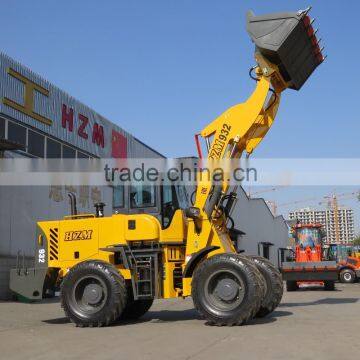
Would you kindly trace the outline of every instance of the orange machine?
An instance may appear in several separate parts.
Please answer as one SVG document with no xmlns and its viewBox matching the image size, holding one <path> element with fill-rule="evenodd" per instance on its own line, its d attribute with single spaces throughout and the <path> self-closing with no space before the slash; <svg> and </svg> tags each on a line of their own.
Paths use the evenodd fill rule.
<svg viewBox="0 0 360 360">
<path fill-rule="evenodd" d="M 295 249 L 279 249 L 279 266 L 287 285 L 287 291 L 294 291 L 298 289 L 300 285 L 311 285 L 324 286 L 325 290 L 335 290 L 335 281 L 338 277 L 338 271 L 336 261 L 330 261 L 325 254 L 322 241 L 323 235 L 321 224 L 302 224 L 298 223 L 292 227 L 292 235 L 295 241 Z M 285 257 L 285 251 L 290 251 L 290 256 Z"/>
<path fill-rule="evenodd" d="M 340 282 L 345 283 L 353 283 L 358 280 L 360 279 L 360 258 L 355 256 L 348 256 L 346 259 L 339 261 L 338 265 L 339 269 L 339 278 Z"/>
</svg>

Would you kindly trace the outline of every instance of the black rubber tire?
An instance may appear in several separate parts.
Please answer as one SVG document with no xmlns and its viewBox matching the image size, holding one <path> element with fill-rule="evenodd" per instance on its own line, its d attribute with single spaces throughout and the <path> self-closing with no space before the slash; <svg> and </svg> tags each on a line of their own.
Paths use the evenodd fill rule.
<svg viewBox="0 0 360 360">
<path fill-rule="evenodd" d="M 67 317 L 77 326 L 82 327 L 95 327 L 108 326 L 120 317 L 126 306 L 127 302 L 127 291 L 124 278 L 118 272 L 115 267 L 111 264 L 97 260 L 92 261 L 90 260 L 78 264 L 71 269 L 62 281 L 61 290 L 61 304 Z M 102 306 L 97 312 L 95 307 L 89 311 L 83 310 L 84 306 L 80 307 L 74 297 L 77 290 L 76 286 L 77 282 L 85 281 L 84 278 L 94 279 L 101 282 L 102 288 L 107 294 L 102 296 Z"/>
<path fill-rule="evenodd" d="M 259 310 L 256 315 L 256 317 L 263 317 L 269 314 L 275 310 L 281 301 L 283 294 L 283 282 L 281 274 L 277 268 L 267 259 L 263 257 L 255 255 L 248 256 L 252 259 L 263 277 L 265 282 L 265 295 L 262 301 L 261 306 Z"/>
<path fill-rule="evenodd" d="M 252 261 L 243 256 L 237 254 L 225 253 L 212 256 L 198 265 L 194 272 L 192 282 L 192 296 L 195 308 L 207 321 L 209 325 L 224 326 L 228 326 L 241 325 L 252 319 L 259 309 L 262 301 L 263 291 L 261 283 L 261 275 Z M 208 290 L 206 288 L 210 284 L 211 278 L 220 272 L 228 272 L 236 277 L 242 284 L 242 296 L 234 306 L 234 308 L 228 307 L 228 309 L 220 308 L 213 304 L 206 294 Z M 221 305 L 228 306 L 225 302 Z"/>
<path fill-rule="evenodd" d="M 132 300 L 128 301 L 128 303 L 121 317 L 121 319 L 126 320 L 136 320 L 143 316 L 144 314 L 148 312 L 152 305 L 154 300 L 152 299 L 143 299 L 139 300 Z"/>
<path fill-rule="evenodd" d="M 286 286 L 287 292 L 292 292 L 298 290 L 298 285 L 296 281 L 292 281 L 288 280 L 287 282 L 286 280 Z"/>
<path fill-rule="evenodd" d="M 346 268 L 341 270 L 339 275 L 339 279 L 341 283 L 354 283 L 356 279 L 356 275 L 354 271 L 351 269 Z"/>
<path fill-rule="evenodd" d="M 150 309 L 152 305 L 154 300 L 150 299 L 134 300 L 133 297 L 133 292 L 130 284 L 125 288 L 127 288 L 127 300 L 126 305 L 122 313 L 117 320 L 135 320 L 143 316 Z M 108 269 L 112 271 L 116 274 L 118 274 L 117 270 L 113 265 Z M 93 261 L 103 263 L 102 261 L 98 260 Z"/>
<path fill-rule="evenodd" d="M 328 281 L 324 281 L 324 290 L 327 291 L 334 291 L 335 289 L 335 281 L 333 280 L 326 280 Z"/>
<path fill-rule="evenodd" d="M 256 276 L 260 285 L 260 289 L 261 299 L 259 308 L 260 310 L 261 305 L 264 300 L 266 293 L 266 285 L 265 281 L 266 281 L 264 277 L 258 268 L 253 258 L 250 257 L 252 256 L 246 255 L 241 253 L 237 255 L 245 260 L 243 261 L 246 261 L 250 263 L 249 267 L 250 266 L 254 267 L 259 271 L 255 272 L 255 276 Z M 252 314 L 252 317 L 256 317 L 257 312 L 256 312 Z"/>
</svg>

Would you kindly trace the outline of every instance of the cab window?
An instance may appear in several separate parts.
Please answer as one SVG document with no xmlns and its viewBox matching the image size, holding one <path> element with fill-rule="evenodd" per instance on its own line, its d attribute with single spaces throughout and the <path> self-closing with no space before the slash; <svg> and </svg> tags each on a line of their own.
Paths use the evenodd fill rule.
<svg viewBox="0 0 360 360">
<path fill-rule="evenodd" d="M 124 208 L 124 187 L 123 185 L 113 186 L 113 209 L 115 210 Z"/>
<path fill-rule="evenodd" d="M 179 205 L 175 188 L 175 186 L 171 185 L 163 185 L 162 188 L 161 197 L 162 195 L 162 206 L 161 213 L 162 227 L 165 228 L 169 226 L 174 215 L 176 210 L 179 208 Z"/>
<path fill-rule="evenodd" d="M 130 208 L 135 209 L 153 207 L 157 206 L 156 205 L 156 196 L 155 187 L 152 185 L 140 184 L 139 185 L 131 186 L 130 189 Z"/>
</svg>

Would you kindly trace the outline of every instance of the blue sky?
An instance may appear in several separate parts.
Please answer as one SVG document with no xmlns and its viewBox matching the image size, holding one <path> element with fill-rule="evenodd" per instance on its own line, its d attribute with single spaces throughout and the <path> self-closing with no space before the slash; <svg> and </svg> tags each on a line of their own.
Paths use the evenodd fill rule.
<svg viewBox="0 0 360 360">
<path fill-rule="evenodd" d="M 68 1 L 31 1 L 2 0 L 1 23 L 1 50 L 43 76 L 170 158 L 196 154 L 192 136 L 228 107 L 245 99 L 252 91 L 254 84 L 247 75 L 249 67 L 253 65 L 253 46 L 245 30 L 245 14 L 250 8 L 257 14 L 306 8 L 309 1 L 254 1 L 166 0 Z M 310 14 L 318 19 L 313 27 L 318 27 L 328 57 L 299 92 L 288 90 L 284 95 L 276 123 L 269 134 L 256 151 L 256 156 L 265 157 L 360 157 L 358 104 L 360 76 L 357 61 L 360 51 L 358 20 L 360 1 L 342 1 L 312 1 L 313 10 Z M 279 191 L 277 196 L 288 199 L 305 197 L 310 189 L 303 188 L 294 194 L 289 190 Z M 359 204 L 354 201 L 351 206 L 358 212 Z M 328 193 L 334 190 L 328 187 L 322 191 Z M 313 189 L 318 195 L 322 192 L 318 189 Z"/>
</svg>

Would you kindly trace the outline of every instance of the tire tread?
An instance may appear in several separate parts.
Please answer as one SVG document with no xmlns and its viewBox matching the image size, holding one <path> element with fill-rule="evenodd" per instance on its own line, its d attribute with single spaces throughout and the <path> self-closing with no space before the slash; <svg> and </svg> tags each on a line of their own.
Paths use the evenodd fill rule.
<svg viewBox="0 0 360 360">
<path fill-rule="evenodd" d="M 259 317 L 263 317 L 271 313 L 277 308 L 281 301 L 283 294 L 283 282 L 281 274 L 277 268 L 267 259 L 263 257 L 255 255 L 250 256 L 258 267 L 264 278 L 264 281 L 266 281 L 265 276 L 267 276 L 271 286 L 271 292 L 267 294 L 264 298 L 260 308 L 256 316 Z"/>
<path fill-rule="evenodd" d="M 122 276 L 112 264 L 97 260 L 90 260 L 79 263 L 70 269 L 68 273 L 63 280 L 61 286 L 61 305 L 66 315 L 70 320 L 73 323 L 78 327 L 99 327 L 108 326 L 119 318 L 127 303 L 127 292 L 124 278 Z M 80 318 L 70 310 L 71 308 L 66 300 L 66 292 L 71 291 L 71 286 L 73 278 L 80 272 L 87 272 L 96 272 L 105 275 L 108 281 L 110 281 L 113 292 L 114 293 L 108 294 L 112 301 L 112 308 L 102 312 L 103 314 L 98 314 L 100 317 L 95 316 L 94 318 L 84 319 Z"/>
<path fill-rule="evenodd" d="M 215 255 L 203 261 L 195 270 L 192 281 L 192 294 L 194 305 L 199 314 L 206 319 L 209 325 L 220 326 L 237 326 L 245 324 L 251 319 L 252 319 L 259 309 L 261 304 L 263 293 L 261 282 L 261 276 L 255 265 L 245 257 L 236 254 L 228 253 Z M 249 281 L 253 284 L 253 297 L 251 301 L 247 301 L 241 313 L 227 319 L 214 316 L 215 315 L 209 313 L 202 305 L 197 290 L 199 288 L 201 280 L 201 273 L 203 273 L 205 269 L 213 264 L 220 263 L 228 263 L 228 262 L 237 264 L 247 276 Z"/>
</svg>

